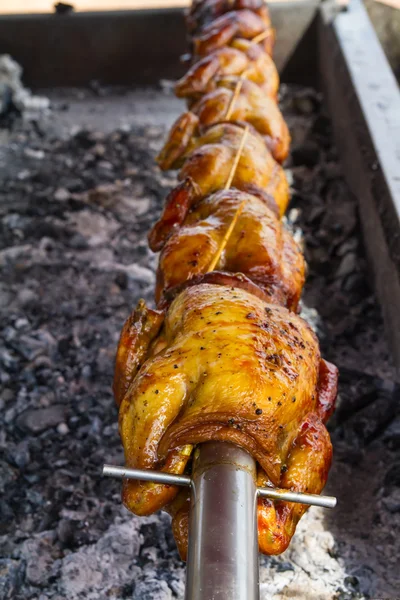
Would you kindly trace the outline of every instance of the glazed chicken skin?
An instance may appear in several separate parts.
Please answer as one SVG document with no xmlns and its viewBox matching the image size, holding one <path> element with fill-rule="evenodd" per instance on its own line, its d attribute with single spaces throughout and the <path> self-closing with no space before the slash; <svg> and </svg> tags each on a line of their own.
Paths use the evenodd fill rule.
<svg viewBox="0 0 400 600">
<path fill-rule="evenodd" d="M 242 210 L 216 268 L 228 272 L 240 272 L 258 285 L 264 292 L 268 300 L 296 311 L 304 282 L 305 265 L 303 257 L 296 243 L 273 212 L 260 198 L 231 188 L 211 195 L 198 202 L 188 213 L 180 228 L 169 237 L 161 252 L 157 274 L 156 301 L 162 300 L 163 294 L 191 279 L 199 274 L 206 273 L 222 241 L 228 227 L 242 206 Z"/>
<path fill-rule="evenodd" d="M 248 451 L 259 463 L 259 483 L 319 494 L 325 484 L 331 459 L 331 444 L 324 423 L 332 410 L 336 391 L 336 373 L 334 368 L 321 360 L 317 340 L 309 326 L 299 317 L 280 306 L 268 304 L 241 288 L 202 284 L 185 289 L 170 305 L 158 336 L 161 314 L 144 308 L 130 319 L 121 339 L 117 360 L 119 376 L 115 386 L 116 400 L 120 407 L 120 433 L 124 446 L 126 466 L 135 468 L 163 470 L 172 473 L 183 473 L 195 445 L 211 440 L 235 443 Z M 187 503 L 184 498 L 176 498 L 179 490 L 173 486 L 125 480 L 123 486 L 123 500 L 128 509 L 139 515 L 147 515 L 169 504 L 174 517 L 174 530 L 181 553 L 185 554 L 186 543 Z M 258 508 L 260 550 L 272 554 L 282 552 L 289 542 L 299 518 L 307 507 L 263 501 Z M 133 358 L 138 355 L 138 344 L 142 358 L 140 368 Z M 126 362 L 136 365 L 134 370 L 125 368 Z M 148 339 L 147 353 L 143 353 L 146 335 Z"/>
<path fill-rule="evenodd" d="M 240 124 L 228 123 L 217 124 L 208 128 L 204 134 L 199 136 L 189 135 L 190 123 L 186 127 L 182 127 L 182 122 L 179 118 L 173 127 L 164 147 L 158 157 L 158 163 L 163 170 L 182 167 L 179 174 L 179 179 L 184 182 L 189 179 L 192 183 L 194 196 L 202 197 L 224 188 L 231 172 L 232 165 L 243 138 L 243 128 Z M 251 192 L 256 188 L 260 189 L 276 203 L 280 216 L 285 212 L 289 198 L 289 188 L 284 171 L 280 165 L 275 161 L 267 148 L 263 138 L 250 126 L 232 181 L 232 187 L 245 191 Z"/>
<path fill-rule="evenodd" d="M 175 92 L 178 97 L 187 99 L 191 101 L 199 99 L 203 94 L 215 89 L 220 78 L 228 76 L 242 76 L 249 80 L 254 82 L 260 87 L 264 94 L 276 99 L 279 86 L 279 74 L 272 59 L 258 44 L 254 44 L 248 40 L 237 38 L 228 46 L 217 49 L 193 64 L 182 78 L 175 84 Z"/>
<path fill-rule="evenodd" d="M 288 156 L 290 141 L 289 131 L 277 104 L 273 99 L 265 95 L 254 82 L 236 77 L 227 77 L 218 81 L 216 89 L 204 95 L 199 101 L 192 105 L 190 113 L 185 113 L 179 118 L 180 128 L 190 137 L 198 132 L 203 133 L 209 126 L 226 121 L 238 121 L 250 123 L 263 137 L 273 157 L 277 162 L 282 163 Z"/>
</svg>

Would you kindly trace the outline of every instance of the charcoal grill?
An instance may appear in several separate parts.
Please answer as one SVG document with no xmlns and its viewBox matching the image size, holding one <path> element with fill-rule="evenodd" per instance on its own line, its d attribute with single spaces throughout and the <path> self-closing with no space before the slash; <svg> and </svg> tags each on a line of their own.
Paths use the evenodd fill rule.
<svg viewBox="0 0 400 600">
<path fill-rule="evenodd" d="M 359 201 L 363 229 L 372 275 L 381 304 L 396 366 L 400 368 L 400 95 L 398 87 L 360 0 L 352 0 L 348 6 L 341 8 L 331 2 L 280 3 L 271 5 L 272 20 L 277 32 L 277 44 L 274 57 L 284 82 L 312 85 L 323 90 L 329 110 L 348 181 Z M 85 14 L 4 16 L 0 18 L 0 53 L 7 52 L 24 65 L 26 84 L 38 87 L 86 85 L 91 79 L 107 84 L 152 85 L 162 79 L 174 79 L 183 72 L 179 59 L 186 49 L 182 10 L 172 9 Z M 192 482 L 193 500 L 190 527 L 187 600 L 255 600 L 258 596 L 258 562 L 256 545 L 254 463 L 246 453 L 232 446 L 221 444 L 206 444 L 196 459 Z"/>
</svg>

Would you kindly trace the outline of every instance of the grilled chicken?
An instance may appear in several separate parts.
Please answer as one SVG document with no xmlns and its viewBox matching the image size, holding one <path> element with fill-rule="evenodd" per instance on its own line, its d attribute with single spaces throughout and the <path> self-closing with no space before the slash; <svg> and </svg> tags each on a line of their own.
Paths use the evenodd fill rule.
<svg viewBox="0 0 400 600">
<path fill-rule="evenodd" d="M 240 124 L 224 123 L 215 125 L 206 130 L 204 134 L 198 136 L 189 134 L 194 129 L 192 116 L 184 123 L 187 114 L 176 122 L 164 147 L 158 157 L 158 162 L 162 169 L 180 168 L 179 179 L 183 181 L 189 179 L 193 184 L 193 194 L 202 197 L 224 188 L 229 178 L 236 155 L 241 145 L 244 131 Z M 266 146 L 262 136 L 257 133 L 254 128 L 250 127 L 232 181 L 232 186 L 244 191 L 252 192 L 255 187 L 260 189 L 274 200 L 281 215 L 284 213 L 289 199 L 289 188 L 283 169 L 273 158 Z"/>
<path fill-rule="evenodd" d="M 204 132 L 209 126 L 226 121 L 238 121 L 250 123 L 263 137 L 275 160 L 281 163 L 286 159 L 289 151 L 290 137 L 289 130 L 275 101 L 270 97 L 265 95 L 256 83 L 234 76 L 219 79 L 216 89 L 206 94 L 191 107 L 191 114 L 186 113 L 180 118 L 181 128 L 189 137 L 197 132 Z"/>
<path fill-rule="evenodd" d="M 194 0 L 186 18 L 191 39 L 191 68 L 176 84 L 176 95 L 187 99 L 188 109 L 176 122 L 158 158 L 161 169 L 179 169 L 179 183 L 168 195 L 162 216 L 148 235 L 151 249 L 161 251 L 157 277 L 156 299 L 158 310 L 151 310 L 142 300 L 123 327 L 117 353 L 114 383 L 114 396 L 120 408 L 120 430 L 127 467 L 162 470 L 174 474 L 190 473 L 191 458 L 197 444 L 213 440 L 232 442 L 247 450 L 257 462 L 259 486 L 275 486 L 301 492 L 320 494 L 326 482 L 332 450 L 325 423 L 333 410 L 337 385 L 337 368 L 321 359 L 317 339 L 308 325 L 295 313 L 303 286 L 305 265 L 301 253 L 280 219 L 289 203 L 289 187 L 281 164 L 287 156 L 290 136 L 276 102 L 280 77 L 270 56 L 274 37 L 264 0 Z M 123 502 L 137 515 L 146 515 L 163 508 L 171 514 L 173 531 L 182 558 L 187 552 L 189 500 L 188 492 L 174 486 L 127 480 L 123 483 Z M 260 551 L 276 555 L 286 549 L 306 505 L 258 499 L 258 530 Z"/>
<path fill-rule="evenodd" d="M 185 98 L 191 101 L 198 99 L 203 94 L 216 88 L 219 78 L 229 76 L 241 76 L 258 84 L 264 93 L 276 99 L 279 83 L 279 76 L 274 63 L 269 55 L 258 45 L 244 39 L 234 39 L 230 46 L 217 49 L 193 64 L 188 71 L 175 85 L 175 92 L 178 97 Z"/>
<path fill-rule="evenodd" d="M 124 329 L 117 357 L 116 401 L 120 406 L 120 429 L 127 467 L 160 470 L 181 474 L 188 464 L 194 445 L 211 440 L 229 441 L 240 445 L 255 457 L 259 465 L 259 483 L 318 494 L 324 486 L 331 459 L 331 444 L 324 423 L 332 410 L 336 391 L 336 374 L 334 368 L 321 360 L 317 340 L 309 326 L 299 317 L 280 306 L 269 304 L 239 287 L 200 284 L 186 289 L 172 302 L 160 330 L 161 313 L 141 306 Z M 125 480 L 123 488 L 123 501 L 130 510 L 140 515 L 150 514 L 175 500 L 181 506 L 170 505 L 177 521 L 173 529 L 183 537 L 177 541 L 183 556 L 187 545 L 184 522 L 187 517 L 187 504 L 183 498 L 176 500 L 178 489 L 173 486 Z M 299 518 L 306 508 L 263 500 L 258 503 L 260 549 L 271 554 L 282 552 L 289 542 Z"/>
<path fill-rule="evenodd" d="M 296 310 L 304 282 L 304 259 L 292 237 L 284 228 L 281 222 L 270 208 L 260 198 L 234 189 L 214 193 L 198 202 L 188 213 L 180 228 L 170 236 L 161 253 L 157 277 L 156 299 L 159 303 L 164 291 L 167 292 L 200 274 L 207 272 L 222 242 L 227 230 L 240 209 L 242 209 L 220 259 L 215 268 L 234 273 L 240 272 L 259 285 L 268 300 Z"/>
</svg>

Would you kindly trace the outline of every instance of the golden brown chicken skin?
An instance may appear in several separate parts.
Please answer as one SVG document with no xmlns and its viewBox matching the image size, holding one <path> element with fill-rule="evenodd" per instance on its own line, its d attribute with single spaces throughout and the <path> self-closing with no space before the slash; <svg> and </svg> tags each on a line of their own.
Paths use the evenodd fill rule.
<svg viewBox="0 0 400 600">
<path fill-rule="evenodd" d="M 296 243 L 270 208 L 260 199 L 254 196 L 234 189 L 218 192 L 203 199 L 190 210 L 180 229 L 174 232 L 166 243 L 161 253 L 157 275 L 156 299 L 159 303 L 164 293 L 199 274 L 207 272 L 230 224 L 240 209 L 242 210 L 219 261 L 215 268 L 227 272 L 239 272 L 245 275 L 261 288 L 270 302 L 283 305 L 292 310 L 296 310 L 304 282 L 304 259 Z"/>
<path fill-rule="evenodd" d="M 127 390 L 120 403 L 120 429 L 127 467 L 165 470 L 172 473 L 183 473 L 196 444 L 212 440 L 234 442 L 250 452 L 259 463 L 259 482 L 317 494 L 324 488 L 331 459 L 331 443 L 323 423 L 332 408 L 335 395 L 336 373 L 320 359 L 317 339 L 304 320 L 282 307 L 267 303 L 239 288 L 204 284 L 187 288 L 172 303 L 166 314 L 162 330 L 158 337 L 149 343 L 146 359 L 135 377 L 117 385 L 117 389 Z M 186 544 L 187 503 L 185 498 L 176 498 L 179 489 L 169 486 L 125 480 L 123 488 L 123 501 L 128 508 L 137 514 L 149 514 L 169 503 L 174 516 L 174 533 L 179 536 L 178 545 L 184 556 Z M 259 503 L 260 550 L 270 553 L 281 552 L 287 544 L 305 507 L 299 508 L 289 504 L 282 511 L 280 502 Z M 122 377 L 125 372 L 123 362 L 118 371 Z M 136 341 L 129 351 L 136 355 Z M 330 368 L 333 376 L 327 378 L 326 371 Z M 122 355 L 126 361 L 129 354 L 125 351 Z"/>
<path fill-rule="evenodd" d="M 207 92 L 215 89 L 219 78 L 233 75 L 242 76 L 258 85 L 266 95 L 276 99 L 279 86 L 279 74 L 271 57 L 258 45 L 243 39 L 234 39 L 230 45 L 216 50 L 194 63 L 187 72 L 175 85 L 175 92 L 177 96 L 192 101 L 197 99 Z"/>
<path fill-rule="evenodd" d="M 290 134 L 276 101 L 263 93 L 261 89 L 254 82 L 236 77 L 228 77 L 219 80 L 216 89 L 207 94 L 191 107 L 191 112 L 198 117 L 197 128 L 202 131 L 209 126 L 224 121 L 240 121 L 249 123 L 262 135 L 275 160 L 281 163 L 288 157 L 290 141 Z M 189 127 L 194 128 L 194 124 Z M 186 119 L 183 115 L 182 120 Z"/>
<path fill-rule="evenodd" d="M 244 9 L 245 10 L 231 11 L 226 13 L 213 21 L 192 38 L 192 45 L 193 51 L 196 56 L 204 56 L 218 49 L 228 45 L 237 37 L 248 40 L 252 40 L 258 37 L 262 38 L 258 44 L 271 56 L 275 39 L 274 31 L 270 23 L 266 23 L 264 19 L 250 10 Z"/>
<path fill-rule="evenodd" d="M 241 124 L 223 123 L 212 126 L 201 136 L 189 136 L 186 129 L 182 128 L 180 118 L 173 127 L 167 142 L 158 157 L 158 162 L 162 169 L 181 168 L 179 175 L 181 181 L 191 180 L 193 194 L 202 197 L 224 188 L 229 178 L 236 155 L 241 146 L 244 130 Z M 273 158 L 266 146 L 262 137 L 251 126 L 244 143 L 231 185 L 241 190 L 250 192 L 255 186 L 262 189 L 265 193 L 274 199 L 281 215 L 285 212 L 289 199 L 289 186 L 283 169 Z"/>
</svg>

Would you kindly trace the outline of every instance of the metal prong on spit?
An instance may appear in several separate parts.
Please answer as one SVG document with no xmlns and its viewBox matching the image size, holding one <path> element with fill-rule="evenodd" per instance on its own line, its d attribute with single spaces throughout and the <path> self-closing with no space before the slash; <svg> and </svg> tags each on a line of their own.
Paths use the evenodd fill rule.
<svg viewBox="0 0 400 600">
<path fill-rule="evenodd" d="M 185 486 L 188 487 L 192 485 L 192 479 L 186 476 L 176 475 L 158 471 L 134 469 L 105 464 L 103 467 L 103 475 L 123 479 L 129 479 L 147 481 L 169 485 Z M 334 497 L 296 492 L 275 488 L 257 488 L 256 493 L 261 497 L 290 502 L 306 504 L 331 509 L 335 507 L 338 500 Z"/>
<path fill-rule="evenodd" d="M 147 470 L 133 469 L 106 464 L 104 464 L 102 472 L 103 476 L 107 476 L 122 479 L 129 479 L 147 481 L 169 485 L 185 486 L 188 487 L 191 485 L 191 478 L 186 476 L 170 474 L 165 472 Z"/>
<path fill-rule="evenodd" d="M 289 502 L 299 503 L 333 509 L 337 503 L 336 497 L 302 493 L 279 489 L 269 488 L 257 488 L 257 492 L 258 496 L 278 500 L 283 500 Z"/>
</svg>

